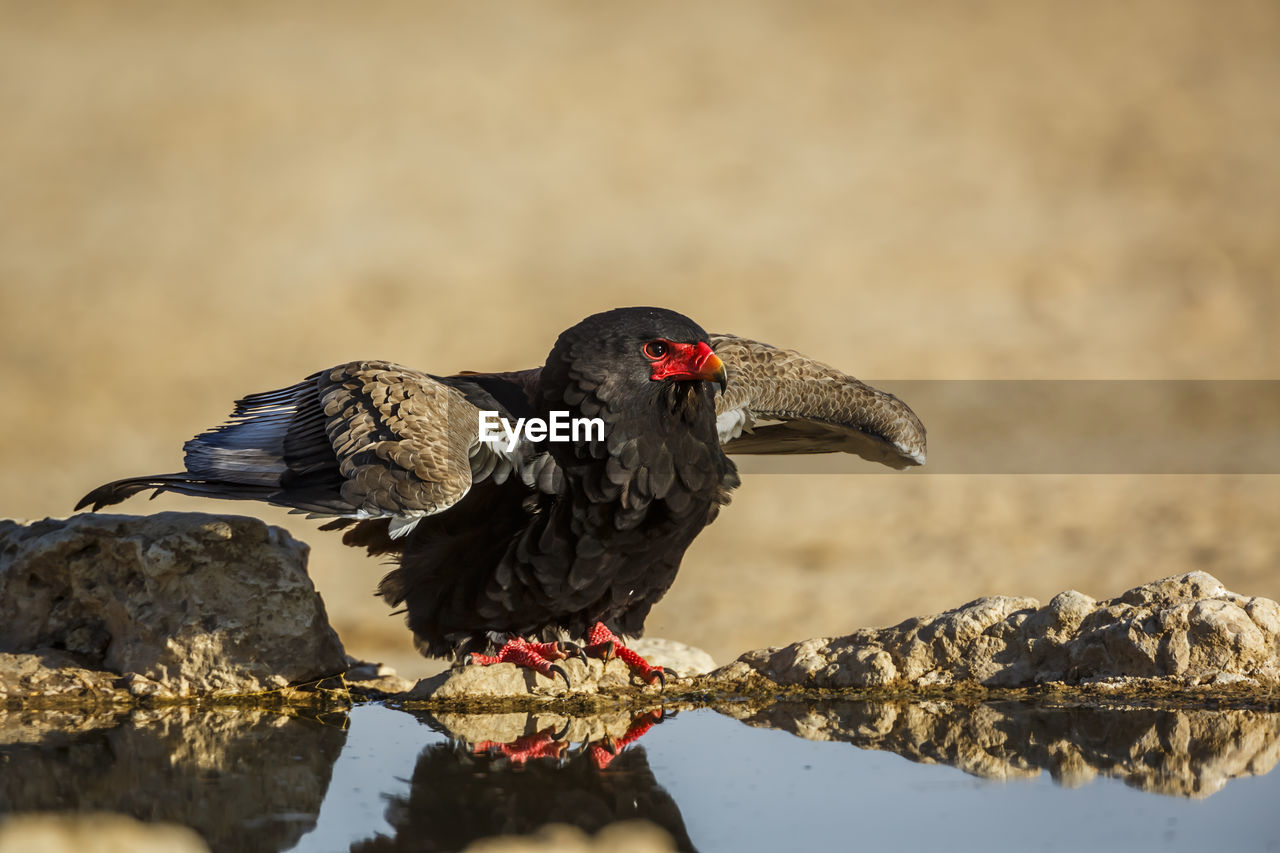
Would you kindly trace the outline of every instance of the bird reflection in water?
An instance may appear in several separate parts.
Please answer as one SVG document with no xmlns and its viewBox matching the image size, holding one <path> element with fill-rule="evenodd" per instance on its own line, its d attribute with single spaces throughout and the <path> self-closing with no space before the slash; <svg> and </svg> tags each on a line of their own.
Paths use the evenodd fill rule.
<svg viewBox="0 0 1280 853">
<path fill-rule="evenodd" d="M 550 726 L 528 714 L 525 726 L 536 730 L 514 736 L 499 733 L 500 724 L 487 727 L 495 736 L 482 737 L 484 717 L 510 723 L 510 715 L 423 715 L 423 721 L 450 736 L 450 742 L 429 745 L 419 755 L 408 794 L 390 797 L 385 817 L 396 833 L 391 837 L 380 834 L 351 846 L 354 852 L 462 850 L 477 839 L 500 835 L 527 835 L 550 823 L 571 824 L 592 835 L 612 822 L 645 819 L 666 830 L 678 850 L 695 850 L 676 802 L 654 777 L 645 750 L 634 742 L 667 716 L 661 709 L 649 709 L 624 718 L 621 724 L 601 725 L 600 719 L 563 719 Z"/>
</svg>

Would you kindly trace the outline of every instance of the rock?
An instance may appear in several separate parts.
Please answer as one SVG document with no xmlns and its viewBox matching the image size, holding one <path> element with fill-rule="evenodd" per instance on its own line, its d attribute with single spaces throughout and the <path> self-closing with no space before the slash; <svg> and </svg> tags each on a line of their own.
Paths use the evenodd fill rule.
<svg viewBox="0 0 1280 853">
<path fill-rule="evenodd" d="M 344 674 L 347 686 L 356 696 L 379 699 L 406 693 L 416 685 L 413 681 L 400 677 L 393 668 L 377 662 L 364 662 L 348 657 L 348 668 Z"/>
<path fill-rule="evenodd" d="M 752 651 L 707 676 L 713 683 L 730 687 L 761 683 L 810 688 L 895 688 L 945 686 L 965 682 L 991 687 L 1025 687 L 1048 683 L 1079 684 L 1115 679 L 1154 679 L 1162 687 L 1186 687 L 1207 684 L 1280 684 L 1280 609 L 1274 601 L 1228 593 L 1219 581 L 1201 571 L 1144 584 L 1112 600 L 1097 602 L 1076 591 L 1062 592 L 1042 608 L 1034 598 L 986 597 L 938 615 L 912 619 L 888 629 L 860 629 L 845 637 L 812 639 L 788 646 Z"/>
<path fill-rule="evenodd" d="M 558 676 L 548 678 L 528 669 L 507 663 L 484 666 L 472 665 L 457 667 L 420 681 L 404 698 L 416 701 L 453 702 L 475 699 L 483 700 L 631 694 L 640 691 L 658 693 L 658 685 L 644 686 L 634 679 L 631 670 L 618 657 L 606 662 L 593 658 L 583 661 L 577 658 L 569 658 L 559 662 L 570 678 L 568 687 Z M 654 664 L 671 668 L 676 672 L 676 677 L 667 679 L 667 687 L 674 687 L 685 678 L 714 669 L 714 662 L 705 651 L 674 641 L 659 639 L 639 639 L 628 645 Z"/>
<path fill-rule="evenodd" d="M 614 823 L 604 827 L 592 837 L 578 827 L 565 824 L 547 824 L 531 836 L 500 836 L 477 841 L 465 848 L 468 853 L 668 853 L 676 850 L 671 836 L 659 827 L 649 822 L 633 820 Z"/>
<path fill-rule="evenodd" d="M 703 650 L 674 640 L 643 637 L 628 642 L 628 646 L 654 665 L 665 667 L 675 672 L 677 676 L 683 678 L 703 674 L 714 670 L 717 666 L 713 658 Z"/>
<path fill-rule="evenodd" d="M 65 652 L 47 649 L 37 653 L 0 653 L 0 707 L 12 700 L 16 702 L 35 696 L 53 700 L 66 700 L 65 704 L 110 704 L 127 700 L 119 683 L 121 678 L 117 674 L 84 667 L 76 658 Z"/>
<path fill-rule="evenodd" d="M 84 514 L 67 519 L 25 523 L 0 520 L 0 650 L 21 656 L 0 661 L 0 686 L 11 699 L 22 692 L 67 695 L 81 679 L 90 695 L 101 687 L 102 677 L 86 678 L 47 650 L 71 654 L 80 668 L 113 674 L 117 688 L 135 697 L 223 696 L 270 690 L 343 672 L 348 667 L 341 643 L 328 623 L 323 604 L 306 573 L 307 546 L 280 529 L 251 518 L 190 513 L 163 513 L 144 517 Z M 58 662 L 57 676 L 31 672 L 32 661 Z"/>
<path fill-rule="evenodd" d="M 199 853 L 210 849 L 194 831 L 182 826 L 141 821 L 121 814 L 105 813 L 70 814 L 62 813 L 12 815 L 0 822 L 0 853 L 29 853 L 36 850 L 45 853 L 80 853 L 89 849 L 101 853 Z"/>
<path fill-rule="evenodd" d="M 570 678 L 568 687 L 558 676 L 550 678 L 511 663 L 502 663 L 485 666 L 471 665 L 456 667 L 420 681 L 404 698 L 416 701 L 448 702 L 538 697 L 595 696 L 601 694 L 628 692 L 632 689 L 630 669 L 617 657 L 607 662 L 592 658 L 584 662 L 577 658 L 570 658 L 559 662 Z"/>
</svg>

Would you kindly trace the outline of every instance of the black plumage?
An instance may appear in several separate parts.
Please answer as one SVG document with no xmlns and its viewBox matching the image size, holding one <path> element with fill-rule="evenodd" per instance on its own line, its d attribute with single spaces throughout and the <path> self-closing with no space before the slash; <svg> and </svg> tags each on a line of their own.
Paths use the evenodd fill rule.
<svg viewBox="0 0 1280 853">
<path fill-rule="evenodd" d="M 449 512 L 419 522 L 402 549 L 399 567 L 382 582 L 381 595 L 408 608 L 410 626 L 434 655 L 481 639 L 481 631 L 552 639 L 559 630 L 579 638 L 598 620 L 621 634 L 639 635 L 650 608 L 672 584 L 685 550 L 739 483 L 735 467 L 720 448 L 715 427 L 714 385 L 707 381 L 650 381 L 650 364 L 641 351 L 647 341 L 708 342 L 704 330 L 672 311 L 616 311 L 588 319 L 560 337 L 535 385 L 533 409 L 542 417 L 561 409 L 576 417 L 601 417 L 605 423 L 605 440 L 574 443 L 547 442 L 547 452 L 563 475 L 555 492 L 532 491 L 511 480 L 472 491 Z"/>
</svg>

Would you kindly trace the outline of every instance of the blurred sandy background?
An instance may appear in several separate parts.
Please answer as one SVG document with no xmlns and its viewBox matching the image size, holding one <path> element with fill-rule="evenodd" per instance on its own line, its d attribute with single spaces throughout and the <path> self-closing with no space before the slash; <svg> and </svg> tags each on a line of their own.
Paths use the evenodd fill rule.
<svg viewBox="0 0 1280 853">
<path fill-rule="evenodd" d="M 1280 5 L 1273 2 L 989 3 L 734 2 L 156 3 L 0 2 L 0 341 L 6 410 L 0 440 L 0 516 L 65 515 L 84 492 L 109 478 L 179 469 L 182 441 L 225 417 L 235 396 L 291 383 L 317 368 L 360 357 L 387 358 L 439 372 L 538 365 L 558 332 L 590 312 L 626 304 L 660 304 L 688 313 L 708 328 L 792 346 L 868 379 L 1027 378 L 1280 378 Z M 1162 575 L 1203 567 L 1238 591 L 1280 598 L 1280 478 L 1273 476 L 903 476 L 755 476 L 689 552 L 678 584 L 651 616 L 648 633 L 700 644 L 722 661 L 752 647 L 891 622 L 995 592 L 1047 596 L 1070 586 L 1101 598 Z M 371 593 L 383 569 L 305 520 L 266 507 L 169 497 L 120 509 L 259 513 L 313 544 L 312 571 L 349 651 L 419 673 L 406 630 Z M 946 412 L 925 417 L 934 442 L 947 434 Z"/>
</svg>

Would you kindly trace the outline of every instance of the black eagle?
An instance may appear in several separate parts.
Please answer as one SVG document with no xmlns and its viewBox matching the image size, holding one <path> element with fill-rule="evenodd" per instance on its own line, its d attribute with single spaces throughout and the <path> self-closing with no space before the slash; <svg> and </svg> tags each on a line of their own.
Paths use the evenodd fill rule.
<svg viewBox="0 0 1280 853">
<path fill-rule="evenodd" d="M 646 615 L 672 585 L 686 549 L 740 483 L 729 454 L 851 452 L 897 468 L 925 462 L 925 430 L 916 415 L 897 398 L 789 350 L 729 335 L 709 335 L 689 318 L 668 309 L 620 308 L 588 317 L 560 335 L 541 368 L 506 373 L 434 375 L 380 361 L 353 362 L 317 372 L 295 385 L 238 400 L 229 421 L 186 442 L 184 472 L 119 480 L 92 490 L 75 508 L 107 506 L 147 489 L 226 499 L 254 499 L 333 519 L 324 529 L 347 528 L 343 542 L 393 557 L 398 565 L 380 583 L 379 594 L 393 606 L 403 606 L 421 651 L 429 656 L 469 655 L 474 663 L 509 661 L 549 674 L 565 672 L 553 662 L 574 651 L 620 655 L 648 682 L 663 676 L 618 638 L 641 635 Z M 598 418 L 604 427 L 564 442 L 537 436 L 481 441 L 482 412 L 506 419 Z"/>
</svg>

